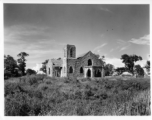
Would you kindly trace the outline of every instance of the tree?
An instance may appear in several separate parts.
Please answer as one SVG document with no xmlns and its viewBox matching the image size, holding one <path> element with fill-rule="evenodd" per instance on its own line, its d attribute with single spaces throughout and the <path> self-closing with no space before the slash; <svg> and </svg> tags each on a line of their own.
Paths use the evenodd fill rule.
<svg viewBox="0 0 152 120">
<path fill-rule="evenodd" d="M 106 64 L 105 67 L 105 76 L 107 76 L 112 75 L 114 68 L 115 67 L 111 64 Z"/>
<path fill-rule="evenodd" d="M 150 61 L 147 61 L 145 67 L 148 73 L 149 71 L 150 73 Z"/>
<path fill-rule="evenodd" d="M 46 65 L 48 62 L 48 60 L 46 60 L 42 63 L 42 65 L 43 63 L 42 68 L 39 69 L 45 73 L 46 73 Z"/>
<path fill-rule="evenodd" d="M 102 66 L 104 69 L 106 64 L 105 60 L 105 56 L 103 56 L 99 59 L 102 61 Z"/>
<path fill-rule="evenodd" d="M 31 69 L 27 69 L 26 72 L 27 76 L 28 75 L 36 74 L 36 71 Z"/>
<path fill-rule="evenodd" d="M 115 70 L 118 74 L 119 75 L 126 71 L 126 68 L 124 67 L 119 67 L 115 69 Z"/>
<path fill-rule="evenodd" d="M 21 58 L 17 59 L 17 60 L 19 64 L 20 65 L 18 65 L 20 70 L 22 71 L 22 75 L 26 75 L 25 74 L 26 61 L 25 63 L 26 59 L 24 58 L 30 55 L 24 52 L 22 52 L 17 55 L 17 56 Z"/>
<path fill-rule="evenodd" d="M 144 76 L 144 72 L 143 68 L 139 65 L 135 65 L 135 70 L 134 71 L 137 75 L 138 76 Z"/>
<path fill-rule="evenodd" d="M 9 78 L 7 77 L 17 76 L 17 70 L 18 68 L 16 60 L 13 60 L 15 59 L 11 56 L 9 55 L 5 56 L 4 54 L 4 79 L 5 77 Z"/>
<path fill-rule="evenodd" d="M 122 61 L 125 65 L 125 67 L 127 70 L 127 71 L 132 73 L 133 74 L 134 74 L 134 70 L 133 70 L 135 62 L 140 61 L 138 60 L 142 60 L 142 57 L 141 56 L 133 55 L 129 55 L 125 54 L 121 56 Z"/>
</svg>

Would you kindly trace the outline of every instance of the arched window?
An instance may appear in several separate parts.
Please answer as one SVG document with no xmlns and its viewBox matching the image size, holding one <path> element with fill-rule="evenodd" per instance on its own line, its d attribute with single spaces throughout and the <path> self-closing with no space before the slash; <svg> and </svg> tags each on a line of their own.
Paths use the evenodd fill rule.
<svg viewBox="0 0 152 120">
<path fill-rule="evenodd" d="M 90 58 L 88 61 L 88 66 L 91 66 L 92 64 L 92 62 Z"/>
<path fill-rule="evenodd" d="M 73 57 L 73 49 L 71 47 L 70 52 L 70 57 Z"/>
<path fill-rule="evenodd" d="M 81 66 L 80 71 L 80 73 L 83 73 L 83 68 Z"/>
<path fill-rule="evenodd" d="M 49 69 L 49 75 L 50 73 L 50 67 Z"/>
<path fill-rule="evenodd" d="M 70 65 L 69 72 L 69 73 L 73 73 L 73 69 Z"/>
</svg>

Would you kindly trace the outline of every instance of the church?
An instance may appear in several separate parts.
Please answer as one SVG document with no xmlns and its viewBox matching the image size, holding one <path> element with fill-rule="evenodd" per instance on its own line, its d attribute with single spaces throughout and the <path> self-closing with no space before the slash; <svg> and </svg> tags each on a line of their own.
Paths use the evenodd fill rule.
<svg viewBox="0 0 152 120">
<path fill-rule="evenodd" d="M 103 63 L 101 59 L 99 59 L 99 56 L 95 54 L 94 54 L 90 51 L 76 58 L 76 47 L 73 45 L 67 45 L 63 48 L 64 52 L 64 56 L 63 58 L 55 59 L 49 59 L 49 60 L 46 66 L 47 74 L 48 76 L 53 77 L 58 77 L 79 78 L 89 78 L 100 77 L 104 77 L 104 74 Z"/>
</svg>

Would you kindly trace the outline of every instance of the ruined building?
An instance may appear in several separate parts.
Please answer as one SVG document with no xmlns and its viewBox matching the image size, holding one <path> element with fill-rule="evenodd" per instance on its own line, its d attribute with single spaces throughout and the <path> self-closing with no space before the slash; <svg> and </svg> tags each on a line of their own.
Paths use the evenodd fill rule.
<svg viewBox="0 0 152 120">
<path fill-rule="evenodd" d="M 49 59 L 48 64 L 46 66 L 47 71 L 47 75 L 53 77 L 67 77 L 71 78 L 72 77 L 81 78 L 85 77 L 83 78 L 91 77 L 89 78 L 96 77 L 104 77 L 103 63 L 101 59 L 100 60 L 98 55 L 94 54 L 90 51 L 76 58 L 76 47 L 73 45 L 66 45 L 64 48 L 64 56 L 61 60 L 61 58 L 57 59 Z"/>
</svg>

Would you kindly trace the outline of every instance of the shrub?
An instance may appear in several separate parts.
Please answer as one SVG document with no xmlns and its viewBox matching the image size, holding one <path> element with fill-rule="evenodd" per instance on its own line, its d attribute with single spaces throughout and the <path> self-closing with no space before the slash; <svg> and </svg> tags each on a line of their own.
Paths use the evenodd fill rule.
<svg viewBox="0 0 152 120">
<path fill-rule="evenodd" d="M 119 79 L 114 81 L 106 79 L 100 79 L 97 83 L 96 80 L 92 81 L 88 81 L 84 82 L 77 82 L 76 79 L 73 80 L 65 78 L 55 78 L 47 77 L 39 75 L 32 75 L 30 76 L 25 76 L 21 78 L 20 82 L 13 82 L 5 81 L 5 115 L 10 116 L 27 116 L 31 115 L 35 116 L 36 115 L 150 115 L 150 82 L 148 79 L 142 80 L 144 79 L 132 79 L 124 81 Z"/>
</svg>

